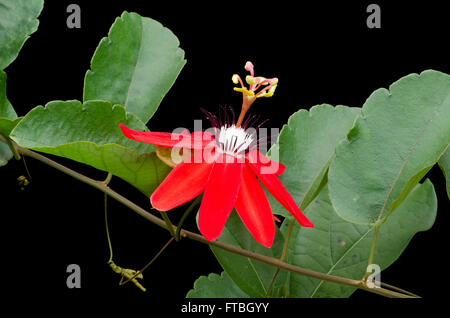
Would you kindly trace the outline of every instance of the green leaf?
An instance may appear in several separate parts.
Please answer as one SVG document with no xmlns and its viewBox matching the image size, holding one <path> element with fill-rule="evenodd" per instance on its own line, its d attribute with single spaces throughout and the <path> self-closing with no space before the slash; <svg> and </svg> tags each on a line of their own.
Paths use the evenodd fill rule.
<svg viewBox="0 0 450 318">
<path fill-rule="evenodd" d="M 9 160 L 13 157 L 13 155 L 8 145 L 0 141 L 0 167 L 6 165 Z"/>
<path fill-rule="evenodd" d="M 29 112 L 11 133 L 11 138 L 23 147 L 68 158 L 111 173 L 125 180 L 147 195 L 151 193 L 169 172 L 170 168 L 159 160 L 154 152 L 155 146 L 134 141 L 124 137 L 119 127 L 120 123 L 137 130 L 147 130 L 146 126 L 133 114 L 126 113 L 124 108 L 119 105 L 113 106 L 110 102 L 102 101 L 90 101 L 83 104 L 78 101 L 55 101 L 48 103 L 46 107 L 38 106 Z"/>
<path fill-rule="evenodd" d="M 39 23 L 37 19 L 43 7 L 43 0 L 0 0 L 0 69 L 5 69 L 10 63 L 14 61 L 25 42 L 32 33 L 36 31 Z"/>
<path fill-rule="evenodd" d="M 4 137 L 8 137 L 10 133 L 21 120 L 24 117 L 20 117 L 13 120 L 7 118 L 1 117 L 0 118 L 0 134 L 4 136 Z"/>
<path fill-rule="evenodd" d="M 10 103 L 7 98 L 6 91 L 6 73 L 0 70 L 0 134 L 4 136 L 4 137 L 8 137 L 12 129 L 17 125 L 21 118 L 17 118 L 17 115 L 13 107 Z"/>
<path fill-rule="evenodd" d="M 276 268 L 246 257 L 231 253 L 217 247 L 211 246 L 213 253 L 221 265 L 236 285 L 244 292 L 251 297 L 265 297 L 268 289 L 276 271 Z M 274 242 L 271 248 L 267 248 L 256 241 L 245 227 L 235 210 L 233 210 L 218 241 L 233 246 L 271 257 L 280 258 L 282 251 L 284 239 L 276 226 L 276 230 Z M 278 283 L 284 281 L 285 273 L 279 273 L 277 282 L 272 289 L 270 295 L 278 291 L 280 287 Z"/>
<path fill-rule="evenodd" d="M 107 100 L 125 106 L 126 110 L 135 114 L 145 123 L 151 118 L 156 111 L 161 101 L 172 85 L 186 62 L 184 58 L 184 51 L 179 48 L 179 42 L 176 36 L 168 29 L 164 27 L 158 22 L 149 18 L 142 17 L 135 13 L 124 12 L 121 17 L 116 19 L 109 32 L 108 37 L 102 39 L 94 54 L 91 63 L 91 69 L 86 72 L 84 90 L 84 100 Z"/>
<path fill-rule="evenodd" d="M 330 202 L 326 186 L 316 199 L 305 211 L 306 216 L 315 224 L 314 228 L 305 228 L 296 224 L 293 230 L 288 249 L 287 261 L 294 265 L 329 274 L 354 279 L 361 279 L 366 271 L 372 239 L 373 227 L 365 225 L 359 225 L 345 221 L 336 214 Z M 432 183 L 427 179 L 423 184 L 419 184 L 413 189 L 394 214 L 392 214 L 380 228 L 373 263 L 378 264 L 382 270 L 388 267 L 399 257 L 414 235 L 418 232 L 427 230 L 433 225 L 437 210 L 437 199 Z M 356 290 L 351 287 L 323 281 L 305 276 L 289 273 L 290 297 L 348 297 Z"/>
<path fill-rule="evenodd" d="M 5 72 L 1 70 L 0 71 L 0 117 L 11 119 L 16 119 L 17 115 L 13 107 L 10 103 L 7 98 L 6 89 L 6 83 L 7 77 Z"/>
<path fill-rule="evenodd" d="M 334 207 L 339 215 L 346 220 L 360 224 L 369 224 L 377 220 L 383 221 L 401 202 L 420 179 L 437 161 L 446 149 L 450 140 L 450 76 L 436 71 L 429 70 L 419 74 L 410 74 L 391 85 L 389 90 L 379 88 L 365 102 L 360 116 L 344 141 L 336 149 L 336 157 L 331 163 L 328 176 L 330 197 Z"/>
<path fill-rule="evenodd" d="M 447 148 L 446 152 L 442 155 L 438 163 L 440 167 L 443 172 L 446 179 L 446 187 L 449 200 L 450 198 L 450 179 L 449 181 L 450 175 L 450 148 Z"/>
<path fill-rule="evenodd" d="M 286 170 L 279 178 L 302 210 L 308 206 L 320 189 L 321 183 L 325 176 L 330 163 L 334 155 L 335 147 L 346 135 L 352 126 L 356 117 L 360 112 L 360 108 L 354 108 L 343 106 L 332 107 L 331 105 L 324 104 L 312 107 L 309 111 L 301 110 L 293 114 L 281 131 L 278 141 L 271 149 L 269 154 L 271 158 L 282 163 L 286 166 Z M 290 217 L 289 213 L 269 195 L 273 212 L 279 214 Z M 275 155 L 279 154 L 279 158 Z"/>
<path fill-rule="evenodd" d="M 13 120 L 6 118 L 0 117 L 0 135 L 2 135 L 5 137 L 9 137 L 9 135 L 12 129 L 19 123 L 22 118 L 18 118 L 14 120 Z M 1 141 L 0 142 L 0 167 L 6 165 L 9 160 L 13 157 L 13 154 L 9 146 L 5 143 Z"/>
<path fill-rule="evenodd" d="M 6 91 L 6 73 L 0 70 L 0 134 L 4 136 L 4 137 L 8 137 L 12 129 L 17 125 L 21 118 L 17 118 L 17 115 L 13 107 L 10 103 L 7 98 Z"/>
<path fill-rule="evenodd" d="M 207 276 L 201 276 L 196 280 L 194 284 L 194 288 L 187 293 L 186 298 L 248 298 L 248 295 L 246 294 L 238 287 L 234 283 L 226 272 L 222 272 L 222 274 L 220 275 L 212 273 Z"/>
<path fill-rule="evenodd" d="M 4 71 L 0 70 L 0 135 L 7 137 L 9 136 L 10 132 L 21 119 L 17 119 L 17 115 L 14 109 L 8 100 L 6 94 L 6 79 L 7 77 Z M 10 149 L 8 145 L 0 141 L 0 166 L 4 166 L 13 156 L 13 154 Z"/>
</svg>

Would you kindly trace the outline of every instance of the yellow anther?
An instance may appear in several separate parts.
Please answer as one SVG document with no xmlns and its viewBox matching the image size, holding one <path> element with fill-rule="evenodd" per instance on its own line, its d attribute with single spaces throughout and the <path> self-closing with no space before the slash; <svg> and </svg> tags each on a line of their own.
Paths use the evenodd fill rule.
<svg viewBox="0 0 450 318">
<path fill-rule="evenodd" d="M 264 97 L 269 97 L 273 96 L 273 93 L 266 92 L 261 94 L 260 94 L 256 96 L 257 98 Z"/>
<path fill-rule="evenodd" d="M 256 84 L 258 83 L 255 78 L 255 77 L 248 75 L 247 75 L 245 79 L 247 83 L 247 84 L 251 85 Z"/>
<path fill-rule="evenodd" d="M 254 92 L 247 90 L 249 89 L 243 88 L 234 87 L 233 89 L 236 91 L 240 92 L 247 96 L 253 96 L 255 95 Z"/>
</svg>

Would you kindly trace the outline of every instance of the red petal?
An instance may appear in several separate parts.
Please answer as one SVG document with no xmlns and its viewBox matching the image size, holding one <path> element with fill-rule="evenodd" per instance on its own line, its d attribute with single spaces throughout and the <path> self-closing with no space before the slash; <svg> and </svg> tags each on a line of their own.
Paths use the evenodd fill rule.
<svg viewBox="0 0 450 318">
<path fill-rule="evenodd" d="M 270 174 L 261 174 L 259 170 L 254 167 L 254 165 L 250 165 L 253 171 L 258 177 L 264 185 L 280 204 L 290 212 L 297 220 L 302 226 L 309 227 L 313 227 L 313 223 L 310 222 L 304 215 L 298 207 L 291 195 L 290 195 L 276 175 Z"/>
<path fill-rule="evenodd" d="M 247 162 L 252 165 L 253 165 L 255 169 L 259 169 L 260 172 L 264 174 L 274 174 L 279 176 L 285 171 L 286 167 L 282 164 L 272 160 L 267 157 L 256 149 L 249 152 L 247 156 Z"/>
<path fill-rule="evenodd" d="M 123 133 L 127 138 L 146 143 L 167 147 L 185 148 L 192 149 L 202 149 L 211 144 L 212 147 L 214 139 L 211 133 L 201 132 L 195 132 L 191 134 L 187 134 L 185 131 L 179 134 L 175 133 L 155 132 L 150 132 L 138 131 L 130 129 L 124 125 L 120 123 L 119 125 Z"/>
<path fill-rule="evenodd" d="M 207 180 L 213 166 L 213 164 L 199 163 L 188 163 L 182 162 L 174 168 L 160 185 L 152 194 L 150 199 L 153 207 L 160 211 L 168 211 L 184 203 L 189 201 L 203 192 L 206 186 Z"/>
<path fill-rule="evenodd" d="M 227 162 L 231 157 L 224 155 L 225 159 L 215 163 L 210 174 L 199 212 L 199 218 L 198 222 L 200 231 L 205 238 L 210 241 L 219 237 L 236 201 L 239 189 L 243 164 L 238 162 Z"/>
<path fill-rule="evenodd" d="M 275 227 L 269 202 L 261 186 L 256 177 L 249 167 L 246 164 L 243 169 L 239 191 L 238 197 L 235 206 L 238 213 L 243 222 L 246 227 L 257 241 L 266 247 L 271 247 L 275 236 Z"/>
</svg>

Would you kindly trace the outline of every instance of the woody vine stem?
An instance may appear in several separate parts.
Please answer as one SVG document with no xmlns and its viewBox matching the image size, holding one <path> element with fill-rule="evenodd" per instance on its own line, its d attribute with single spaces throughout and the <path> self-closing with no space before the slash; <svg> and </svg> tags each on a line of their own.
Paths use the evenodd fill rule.
<svg viewBox="0 0 450 318">
<path fill-rule="evenodd" d="M 382 287 L 376 288 L 369 288 L 363 280 L 356 280 L 322 273 L 303 268 L 286 263 L 282 260 L 275 258 L 266 256 L 219 242 L 215 241 L 208 241 L 201 235 L 183 229 L 179 229 L 173 225 L 170 226 L 166 221 L 152 214 L 121 195 L 113 190 L 103 181 L 97 181 L 79 173 L 52 160 L 38 153 L 19 146 L 15 142 L 0 135 L 0 141 L 4 142 L 10 145 L 14 153 L 17 154 L 16 159 L 20 158 L 20 155 L 28 156 L 48 165 L 70 176 L 103 192 L 121 203 L 136 213 L 140 215 L 149 221 L 167 230 L 171 233 L 176 233 L 178 229 L 180 234 L 180 238 L 188 238 L 202 243 L 211 245 L 239 255 L 244 256 L 277 268 L 280 270 L 285 270 L 293 273 L 307 276 L 321 280 L 349 286 L 387 297 L 394 298 L 418 298 L 418 296 L 394 286 L 382 283 Z"/>
</svg>

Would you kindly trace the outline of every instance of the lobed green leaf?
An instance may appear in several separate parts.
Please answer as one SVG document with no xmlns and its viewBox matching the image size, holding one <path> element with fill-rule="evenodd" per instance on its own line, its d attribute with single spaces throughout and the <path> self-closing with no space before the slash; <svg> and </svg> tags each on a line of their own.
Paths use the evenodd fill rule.
<svg viewBox="0 0 450 318">
<path fill-rule="evenodd" d="M 389 90 L 379 89 L 369 97 L 362 108 L 362 112 L 346 139 L 336 149 L 336 156 L 331 164 L 328 176 L 330 197 L 336 211 L 343 219 L 360 224 L 369 224 L 376 221 L 383 221 L 402 201 L 426 173 L 439 159 L 450 143 L 450 76 L 436 71 L 429 70 L 421 73 L 408 75 L 391 85 Z"/>
<path fill-rule="evenodd" d="M 287 261 L 294 265 L 333 275 L 355 279 L 361 279 L 365 273 L 372 241 L 373 227 L 348 222 L 339 217 L 334 210 L 329 199 L 327 186 L 325 187 L 316 199 L 305 211 L 306 216 L 315 224 L 314 228 L 300 227 L 297 223 L 294 227 L 288 249 Z M 414 235 L 418 232 L 427 230 L 433 225 L 437 210 L 437 199 L 432 183 L 427 179 L 423 184 L 419 184 L 413 189 L 391 217 L 380 227 L 373 263 L 378 264 L 382 270 L 388 267 L 399 257 Z M 289 293 L 291 297 L 348 297 L 354 292 L 356 288 L 323 281 L 305 276 L 288 273 L 288 279 Z M 284 232 L 288 225 L 285 220 Z"/>
<path fill-rule="evenodd" d="M 201 276 L 196 280 L 194 284 L 194 288 L 187 293 L 186 298 L 248 298 L 248 295 L 246 294 L 234 283 L 226 272 L 222 272 L 221 275 L 216 274 L 212 273 L 207 276 Z"/>
<path fill-rule="evenodd" d="M 355 118 L 360 114 L 360 108 L 341 106 L 335 107 L 325 104 L 312 107 L 309 111 L 301 110 L 293 114 L 289 119 L 287 125 L 283 126 L 277 143 L 270 150 L 269 155 L 273 160 L 278 161 L 286 166 L 286 170 L 279 178 L 302 210 L 308 206 L 323 185 L 329 165 L 334 155 L 335 147 L 346 135 L 353 125 Z M 269 195 L 273 212 L 274 213 L 290 217 L 290 215 L 273 197 Z"/>
<path fill-rule="evenodd" d="M 128 182 L 148 196 L 165 177 L 171 169 L 159 160 L 155 153 L 155 146 L 130 140 L 123 135 L 119 127 L 119 122 L 138 130 L 147 130 L 146 126 L 133 114 L 126 113 L 124 107 L 104 101 L 90 101 L 83 104 L 78 101 L 56 101 L 48 103 L 46 107 L 38 106 L 29 112 L 11 133 L 11 138 L 23 147 L 68 158 L 94 167 L 104 171 L 110 172 Z"/>
<path fill-rule="evenodd" d="M 124 106 L 128 112 L 134 113 L 145 123 L 153 116 L 163 98 L 173 84 L 186 62 L 183 50 L 179 48 L 179 42 L 176 36 L 169 30 L 156 21 L 133 13 L 124 12 L 113 24 L 107 37 L 102 39 L 94 54 L 91 63 L 91 69 L 86 72 L 84 87 L 84 101 L 97 99 L 110 101 Z"/>
<path fill-rule="evenodd" d="M 0 0 L 0 69 L 4 69 L 16 59 L 20 50 L 30 35 L 37 30 L 39 22 L 37 18 L 39 15 L 43 7 L 43 0 Z"/>
</svg>

